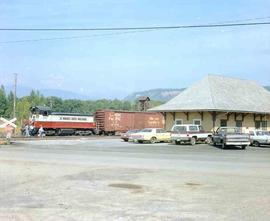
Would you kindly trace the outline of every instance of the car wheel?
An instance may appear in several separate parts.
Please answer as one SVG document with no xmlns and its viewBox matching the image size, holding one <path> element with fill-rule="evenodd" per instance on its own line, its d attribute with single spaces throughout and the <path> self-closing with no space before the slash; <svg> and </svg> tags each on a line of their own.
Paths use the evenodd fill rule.
<svg viewBox="0 0 270 221">
<path fill-rule="evenodd" d="M 224 143 L 222 143 L 221 146 L 222 149 L 225 149 L 226 148 L 226 144 Z"/>
<path fill-rule="evenodd" d="M 246 145 L 244 145 L 240 148 L 245 149 L 246 149 Z"/>
<path fill-rule="evenodd" d="M 253 144 L 255 147 L 259 147 L 260 145 L 261 144 L 257 141 L 254 141 Z"/>
<path fill-rule="evenodd" d="M 153 144 L 157 142 L 157 138 L 156 137 L 152 137 L 150 140 L 151 143 Z"/>
<path fill-rule="evenodd" d="M 212 142 L 212 137 L 208 136 L 210 137 L 207 137 L 206 142 L 207 144 L 211 144 Z"/>
<path fill-rule="evenodd" d="M 55 133 L 57 135 L 55 136 L 60 136 L 61 134 L 61 130 L 59 129 L 57 129 Z"/>
<path fill-rule="evenodd" d="M 142 141 L 138 141 L 138 143 L 142 144 L 144 142 Z"/>
<path fill-rule="evenodd" d="M 173 142 L 177 145 L 180 145 L 180 141 L 175 141 Z"/>
<path fill-rule="evenodd" d="M 196 138 L 194 137 L 192 137 L 190 142 L 192 146 L 196 144 Z"/>
</svg>

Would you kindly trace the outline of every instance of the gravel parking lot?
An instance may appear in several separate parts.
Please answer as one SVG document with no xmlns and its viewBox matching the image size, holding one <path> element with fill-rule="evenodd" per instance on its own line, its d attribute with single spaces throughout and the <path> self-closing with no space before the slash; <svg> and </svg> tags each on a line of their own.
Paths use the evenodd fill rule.
<svg viewBox="0 0 270 221">
<path fill-rule="evenodd" d="M 204 144 L 193 146 L 185 145 L 177 146 L 169 144 L 135 144 L 122 142 L 118 139 L 84 138 L 69 140 L 63 138 L 56 140 L 17 141 L 12 146 L 1 146 L 0 151 L 0 221 L 16 220 L 43 221 L 59 221 L 66 220 L 70 221 L 111 220 L 148 220 L 155 221 L 160 220 L 169 221 L 212 220 L 269 220 L 270 214 L 270 147 L 249 147 L 245 150 L 235 149 L 221 149 Z"/>
</svg>

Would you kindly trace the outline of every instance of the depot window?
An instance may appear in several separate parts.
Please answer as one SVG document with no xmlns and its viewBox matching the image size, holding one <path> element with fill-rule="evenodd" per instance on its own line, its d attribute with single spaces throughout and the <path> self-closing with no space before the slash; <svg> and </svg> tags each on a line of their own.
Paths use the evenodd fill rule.
<svg viewBox="0 0 270 221">
<path fill-rule="evenodd" d="M 176 125 L 182 125 L 183 124 L 183 120 L 181 119 L 176 119 L 175 122 Z"/>
<path fill-rule="evenodd" d="M 255 121 L 255 127 L 256 129 L 260 129 L 267 130 L 267 121 Z"/>
<path fill-rule="evenodd" d="M 196 125 L 201 125 L 201 119 L 193 119 L 193 124 Z"/>
<path fill-rule="evenodd" d="M 220 122 L 220 127 L 227 127 L 227 120 L 223 119 L 221 119 Z"/>
<path fill-rule="evenodd" d="M 242 127 L 242 121 L 238 120 L 236 122 L 236 127 Z"/>
</svg>

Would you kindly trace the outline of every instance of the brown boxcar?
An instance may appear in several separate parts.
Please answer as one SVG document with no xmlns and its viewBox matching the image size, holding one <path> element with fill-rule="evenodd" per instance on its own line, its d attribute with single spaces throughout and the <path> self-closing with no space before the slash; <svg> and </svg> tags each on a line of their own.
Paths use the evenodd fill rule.
<svg viewBox="0 0 270 221">
<path fill-rule="evenodd" d="M 98 133 L 101 134 L 115 134 L 121 132 L 125 132 L 128 130 L 132 129 L 155 128 L 164 128 L 165 120 L 164 122 L 164 117 L 163 115 L 159 113 L 147 112 L 137 112 L 113 110 L 98 110 L 95 114 L 95 119 Z"/>
</svg>

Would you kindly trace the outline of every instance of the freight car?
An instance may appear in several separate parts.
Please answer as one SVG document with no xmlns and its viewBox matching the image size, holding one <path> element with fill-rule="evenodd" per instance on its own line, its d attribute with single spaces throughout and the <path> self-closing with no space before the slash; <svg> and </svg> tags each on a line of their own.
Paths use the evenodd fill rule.
<svg viewBox="0 0 270 221">
<path fill-rule="evenodd" d="M 165 121 L 163 115 L 159 113 L 147 112 L 126 111 L 110 110 L 98 110 L 95 114 L 95 118 L 97 130 L 98 134 L 111 135 L 115 135 L 132 129 L 155 128 L 164 128 Z"/>
<path fill-rule="evenodd" d="M 89 115 L 74 113 L 64 113 L 52 112 L 50 108 L 42 106 L 36 106 L 30 108 L 31 114 L 30 121 L 33 125 L 35 129 L 34 134 L 37 133 L 38 129 L 42 126 L 44 128 L 46 135 L 90 135 L 96 133 L 96 125 L 93 116 Z"/>
</svg>

